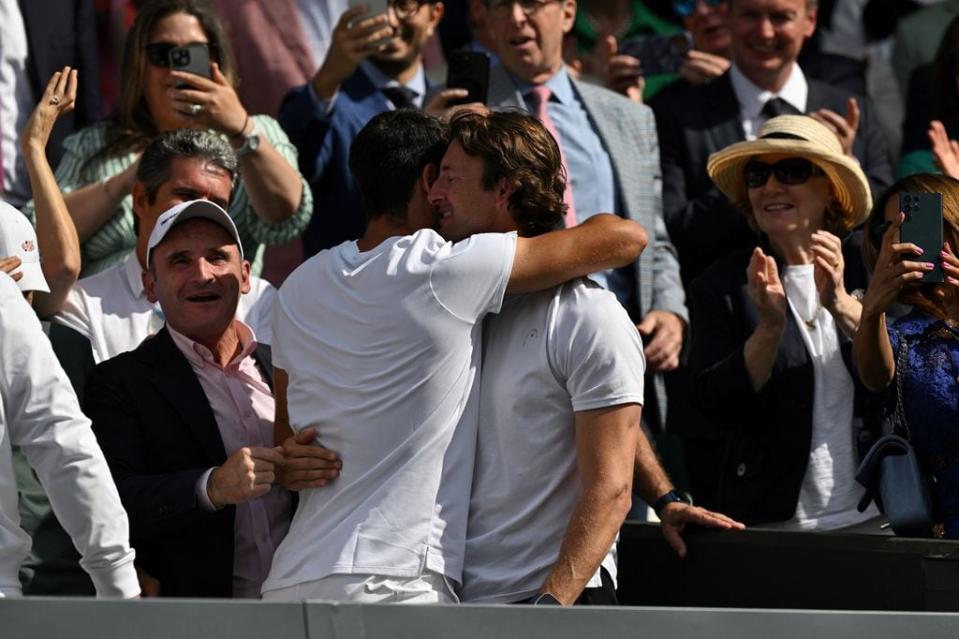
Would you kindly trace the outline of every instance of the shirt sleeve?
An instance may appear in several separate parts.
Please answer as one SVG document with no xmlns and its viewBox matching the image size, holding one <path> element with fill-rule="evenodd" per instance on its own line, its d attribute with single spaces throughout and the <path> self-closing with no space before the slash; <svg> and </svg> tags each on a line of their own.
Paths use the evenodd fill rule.
<svg viewBox="0 0 959 639">
<path fill-rule="evenodd" d="M 432 266 L 430 272 L 430 283 L 434 296 L 453 316 L 473 324 L 489 312 L 496 313 L 501 307 L 512 270 L 516 247 L 517 234 L 513 232 L 505 234 L 492 233 L 475 235 L 466 240 L 453 244 L 447 244 Z"/>
<path fill-rule="evenodd" d="M 642 345 L 638 332 L 625 311 L 613 295 L 592 282 L 583 281 L 565 284 L 551 306 L 548 338 L 550 363 L 555 373 L 565 385 L 570 396 L 574 412 L 632 403 L 643 404 L 645 363 Z"/>
<path fill-rule="evenodd" d="M 133 564 L 134 552 L 130 547 L 128 520 L 106 462 L 92 431 L 90 422 L 81 412 L 77 398 L 36 317 L 10 279 L 3 276 L 0 280 L 0 386 L 12 443 L 20 447 L 30 464 L 36 471 L 49 496 L 54 512 L 82 555 L 81 565 L 91 577 L 99 596 L 132 597 L 140 592 Z"/>
<path fill-rule="evenodd" d="M 90 319 L 83 295 L 76 286 L 72 286 L 59 312 L 52 318 L 54 322 L 66 326 L 75 330 L 92 341 L 93 340 L 92 333 L 90 329 Z"/>
</svg>

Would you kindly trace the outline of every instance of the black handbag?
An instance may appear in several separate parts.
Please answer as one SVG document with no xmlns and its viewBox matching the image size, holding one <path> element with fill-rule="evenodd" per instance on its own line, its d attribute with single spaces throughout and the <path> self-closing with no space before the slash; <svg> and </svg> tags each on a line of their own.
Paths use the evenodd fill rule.
<svg viewBox="0 0 959 639">
<path fill-rule="evenodd" d="M 906 365 L 907 344 L 905 339 L 900 335 L 896 366 L 896 405 L 890 420 L 892 424 L 891 433 L 880 438 L 871 448 L 862 461 L 857 471 L 856 480 L 867 489 L 858 506 L 858 511 L 863 512 L 871 501 L 875 501 L 880 511 L 885 514 L 896 536 L 919 537 L 932 537 L 934 523 L 929 474 L 924 471 L 910 440 L 910 432 L 903 405 L 903 371 Z"/>
</svg>

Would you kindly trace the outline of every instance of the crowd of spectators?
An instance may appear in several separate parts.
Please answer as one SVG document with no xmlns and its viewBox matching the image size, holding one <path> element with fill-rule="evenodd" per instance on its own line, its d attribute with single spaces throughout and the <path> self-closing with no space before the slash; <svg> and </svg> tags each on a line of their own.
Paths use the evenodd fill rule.
<svg viewBox="0 0 959 639">
<path fill-rule="evenodd" d="M 680 557 L 687 526 L 890 535 L 880 506 L 866 503 L 856 469 L 898 408 L 932 489 L 934 534 L 959 540 L 959 129 L 959 0 L 388 0 L 382 14 L 343 0 L 0 0 L 0 558 L 0 595 L 186 596 L 428 603 L 615 604 L 617 531 L 627 517 L 656 520 Z M 901 237 L 903 193 L 936 193 L 943 202 L 943 242 L 929 254 Z M 490 59 L 486 102 L 465 104 L 466 90 L 444 86 L 445 58 L 464 48 Z M 666 41 L 687 43 L 645 66 L 636 51 L 662 51 Z"/>
</svg>

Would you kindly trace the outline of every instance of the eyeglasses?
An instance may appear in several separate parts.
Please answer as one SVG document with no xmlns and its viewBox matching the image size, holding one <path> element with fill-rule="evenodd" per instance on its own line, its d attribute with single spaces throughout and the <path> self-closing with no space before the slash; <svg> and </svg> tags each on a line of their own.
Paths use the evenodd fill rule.
<svg viewBox="0 0 959 639">
<path fill-rule="evenodd" d="M 821 176 L 825 175 L 824 171 L 809 160 L 804 158 L 790 158 L 771 164 L 756 160 L 749 161 L 744 167 L 744 178 L 748 188 L 759 188 L 766 184 L 771 174 L 775 175 L 778 182 L 782 184 L 791 186 L 803 184 L 813 176 Z"/>
<path fill-rule="evenodd" d="M 169 67 L 170 63 L 169 54 L 173 49 L 184 46 L 167 42 L 158 42 L 146 45 L 145 50 L 147 59 L 150 64 L 157 67 Z M 215 43 L 203 42 L 188 43 L 191 45 L 205 45 L 212 61 L 219 62 L 218 48 Z"/>
<path fill-rule="evenodd" d="M 680 17 L 687 17 L 692 15 L 695 13 L 699 0 L 673 0 L 673 9 Z M 704 0 L 704 1 L 708 7 L 715 7 L 725 3 L 727 0 Z"/>
<path fill-rule="evenodd" d="M 401 20 L 405 20 L 411 17 L 418 12 L 421 7 L 425 4 L 432 4 L 436 0 L 388 0 L 388 5 L 392 7 L 397 19 Z"/>
<path fill-rule="evenodd" d="M 488 0 L 487 4 L 489 13 L 492 17 L 500 19 L 508 17 L 511 13 L 514 5 L 518 5 L 525 16 L 530 16 L 546 6 L 555 2 L 565 0 Z"/>
</svg>

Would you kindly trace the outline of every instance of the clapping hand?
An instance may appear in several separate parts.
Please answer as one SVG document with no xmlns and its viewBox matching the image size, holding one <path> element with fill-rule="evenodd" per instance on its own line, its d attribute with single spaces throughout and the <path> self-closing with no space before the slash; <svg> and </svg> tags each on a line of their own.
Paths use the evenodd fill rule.
<svg viewBox="0 0 959 639">
<path fill-rule="evenodd" d="M 944 174 L 959 179 L 959 143 L 950 139 L 941 121 L 932 120 L 928 134 L 935 161 Z"/>
<path fill-rule="evenodd" d="M 859 124 L 861 113 L 855 98 L 849 98 L 847 105 L 847 114 L 843 116 L 829 109 L 819 109 L 809 115 L 834 131 L 837 136 L 846 155 L 852 157 L 855 139 Z"/>
<path fill-rule="evenodd" d="M 842 252 L 842 242 L 838 237 L 827 231 L 819 230 L 812 235 L 812 249 L 814 256 L 814 277 L 821 304 L 825 308 L 831 311 L 846 294 L 844 282 L 844 258 Z"/>
<path fill-rule="evenodd" d="M 747 269 L 747 288 L 749 296 L 755 305 L 760 319 L 760 323 L 771 327 L 780 328 L 784 327 L 786 316 L 786 295 L 779 275 L 777 266 L 774 258 L 766 255 L 761 248 L 757 247 L 754 251 Z"/>
</svg>

